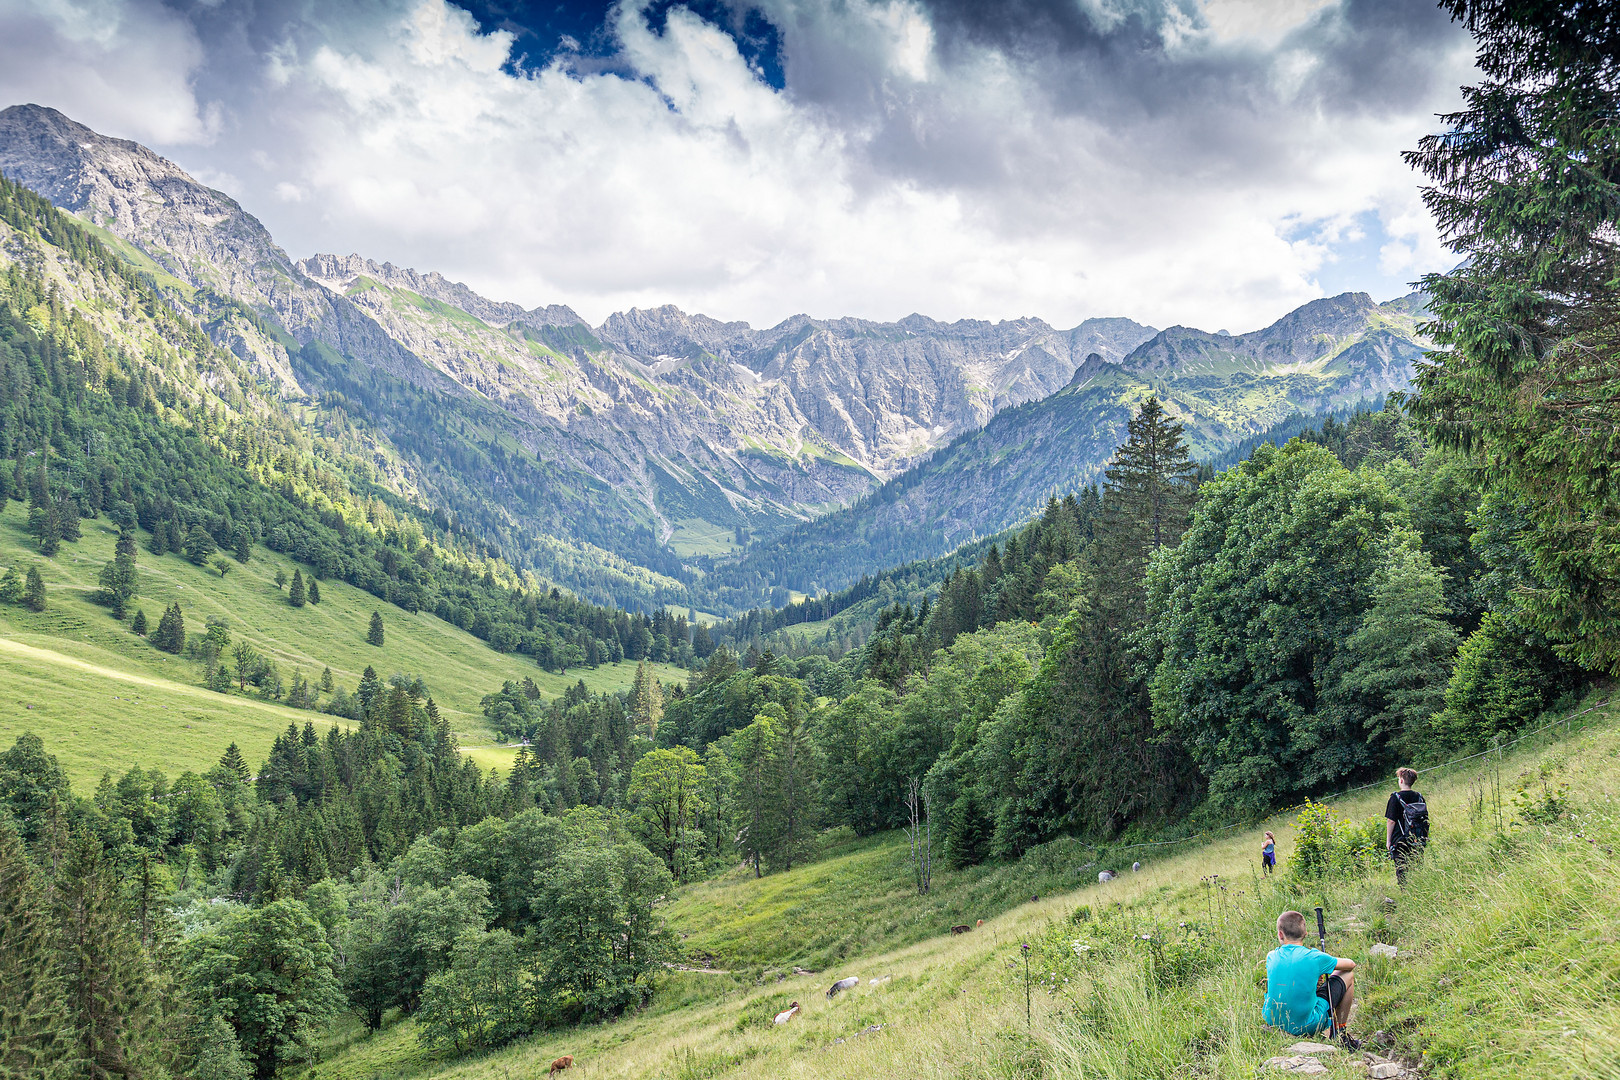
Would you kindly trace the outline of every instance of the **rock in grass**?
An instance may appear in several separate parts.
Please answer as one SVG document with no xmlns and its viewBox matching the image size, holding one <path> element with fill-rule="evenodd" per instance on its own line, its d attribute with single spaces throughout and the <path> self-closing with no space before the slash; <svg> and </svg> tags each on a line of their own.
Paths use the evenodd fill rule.
<svg viewBox="0 0 1620 1080">
<path fill-rule="evenodd" d="M 1267 1059 L 1263 1064 L 1263 1069 L 1306 1075 L 1327 1073 L 1327 1068 L 1317 1058 L 1308 1056 L 1280 1056 Z"/>
<path fill-rule="evenodd" d="M 1338 1053 L 1338 1047 L 1332 1045 L 1313 1042 L 1299 1042 L 1287 1048 L 1285 1052 L 1290 1055 L 1306 1055 L 1329 1054 Z"/>
<path fill-rule="evenodd" d="M 1370 948 L 1370 955 L 1375 956 L 1381 956 L 1390 959 L 1394 959 L 1398 954 L 1398 950 L 1395 946 L 1383 943 L 1375 943 Z"/>
<path fill-rule="evenodd" d="M 1381 1063 L 1370 1066 L 1368 1073 L 1370 1080 L 1396 1080 L 1406 1075 L 1406 1070 L 1402 1065 L 1395 1063 Z"/>
</svg>

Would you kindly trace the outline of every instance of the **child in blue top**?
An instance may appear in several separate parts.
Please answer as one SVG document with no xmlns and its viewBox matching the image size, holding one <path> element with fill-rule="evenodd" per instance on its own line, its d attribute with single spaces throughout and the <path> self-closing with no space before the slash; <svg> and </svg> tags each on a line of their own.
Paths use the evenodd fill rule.
<svg viewBox="0 0 1620 1080">
<path fill-rule="evenodd" d="M 1305 946 L 1306 924 L 1304 916 L 1296 911 L 1286 911 L 1277 919 L 1277 937 L 1281 945 L 1267 956 L 1267 987 L 1262 1016 L 1263 1022 L 1296 1036 L 1315 1035 L 1330 1028 L 1330 1010 L 1343 1032 L 1354 997 L 1353 979 L 1354 961 L 1335 957 Z M 1326 994 L 1318 989 L 1318 979 L 1328 975 Z"/>
<path fill-rule="evenodd" d="M 1272 831 L 1265 831 L 1262 847 L 1262 859 L 1263 873 L 1270 874 L 1275 866 L 1275 839 Z"/>
</svg>

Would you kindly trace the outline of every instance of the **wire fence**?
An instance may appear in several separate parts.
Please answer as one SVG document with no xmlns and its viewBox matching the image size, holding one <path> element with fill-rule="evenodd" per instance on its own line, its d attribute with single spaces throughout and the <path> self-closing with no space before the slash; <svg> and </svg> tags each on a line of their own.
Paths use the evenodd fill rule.
<svg viewBox="0 0 1620 1080">
<path fill-rule="evenodd" d="M 1508 749 L 1562 725 L 1567 730 L 1575 719 L 1608 706 L 1611 699 L 1606 699 L 1590 707 L 1561 718 L 1521 735 L 1509 742 L 1495 744 L 1491 749 L 1450 760 L 1416 770 L 1420 775 L 1431 773 L 1462 763 L 1502 753 Z M 1185 837 L 1172 840 L 1115 845 L 1084 844 L 1093 850 L 1105 850 L 1112 852 L 1180 845 L 1195 842 L 1207 841 L 1234 829 L 1256 827 L 1258 821 L 1243 821 L 1216 828 L 1203 830 Z M 1388 780 L 1377 780 L 1328 795 L 1314 801 L 1320 803 L 1326 803 L 1367 789 L 1384 785 Z M 1279 812 L 1285 814 L 1301 808 L 1296 806 Z"/>
</svg>

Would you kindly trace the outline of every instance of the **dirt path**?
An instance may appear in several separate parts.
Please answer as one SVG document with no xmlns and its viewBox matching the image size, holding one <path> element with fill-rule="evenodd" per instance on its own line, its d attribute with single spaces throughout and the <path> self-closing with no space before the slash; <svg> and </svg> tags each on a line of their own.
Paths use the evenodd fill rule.
<svg viewBox="0 0 1620 1080">
<path fill-rule="evenodd" d="M 74 669 L 108 678 L 164 691 L 182 696 L 214 701 L 229 700 L 233 705 L 258 709 L 280 716 L 288 715 L 289 709 L 245 697 L 221 695 L 204 688 L 165 679 L 137 674 L 106 667 L 50 650 L 41 648 L 6 638 L 0 638 L 0 650 L 41 662 Z"/>
</svg>

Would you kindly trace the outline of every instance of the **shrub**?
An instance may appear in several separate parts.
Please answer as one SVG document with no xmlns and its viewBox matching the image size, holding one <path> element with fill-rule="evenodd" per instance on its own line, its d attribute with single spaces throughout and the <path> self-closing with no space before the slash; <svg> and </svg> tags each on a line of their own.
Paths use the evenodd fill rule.
<svg viewBox="0 0 1620 1080">
<path fill-rule="evenodd" d="M 1378 818 L 1356 824 L 1325 805 L 1307 800 L 1296 819 L 1296 840 L 1294 850 L 1288 861 L 1288 871 L 1295 879 L 1316 880 L 1329 876 L 1354 876 L 1370 871 L 1383 848 L 1383 829 Z"/>
</svg>

